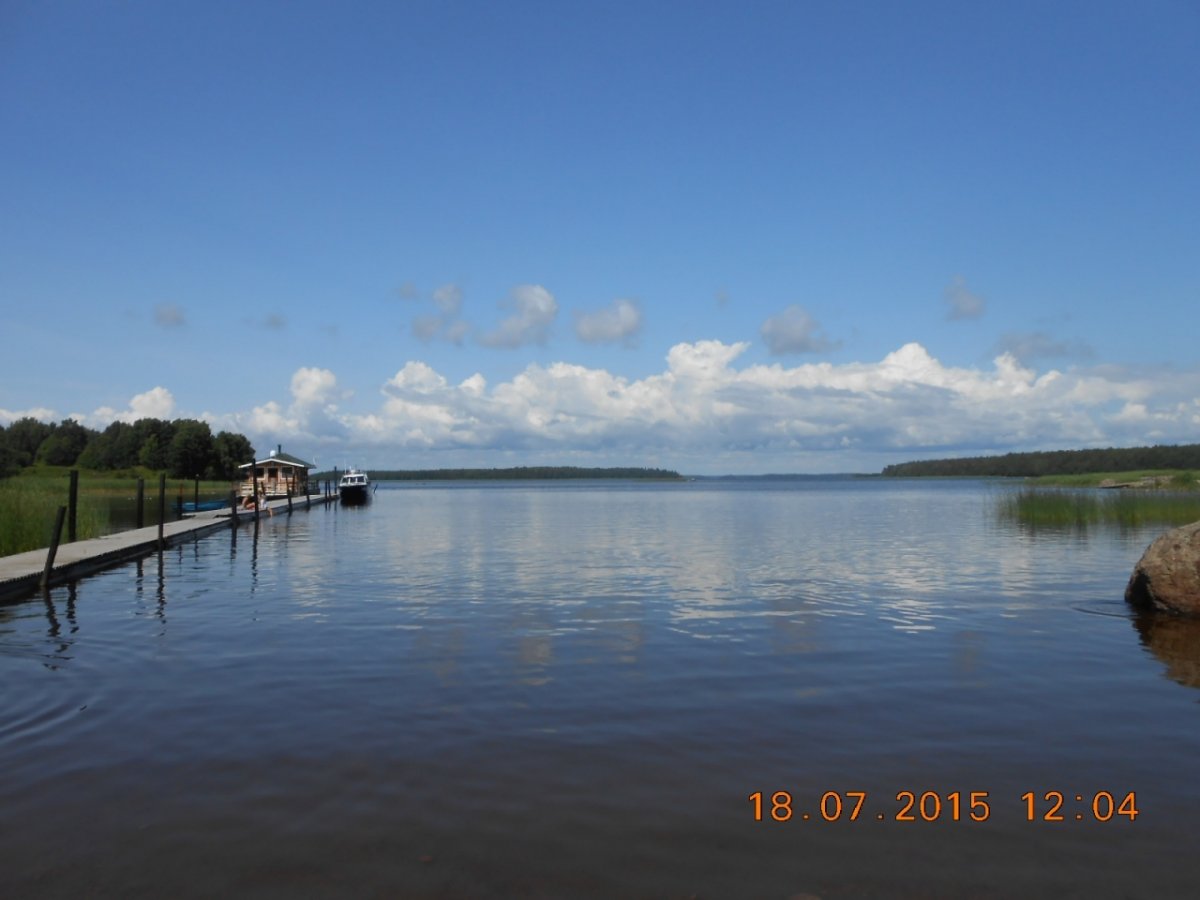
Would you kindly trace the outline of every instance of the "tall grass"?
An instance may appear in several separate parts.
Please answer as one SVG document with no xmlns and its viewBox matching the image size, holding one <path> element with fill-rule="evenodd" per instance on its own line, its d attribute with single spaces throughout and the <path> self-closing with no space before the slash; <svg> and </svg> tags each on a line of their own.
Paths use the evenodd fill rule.
<svg viewBox="0 0 1200 900">
<path fill-rule="evenodd" d="M 27 469 L 19 475 L 0 481 L 0 557 L 49 546 L 58 506 L 68 506 L 69 468 L 39 466 Z M 123 528 L 120 519 L 113 520 L 113 502 L 123 499 L 129 501 L 136 497 L 136 485 L 138 476 L 145 478 L 146 524 L 157 523 L 158 474 L 153 472 L 134 471 L 113 473 L 100 473 L 84 470 L 80 472 L 77 514 L 77 539 L 82 540 L 101 536 Z M 194 482 L 168 479 L 166 502 L 171 511 L 177 499 L 192 500 L 194 492 Z M 200 486 L 200 500 L 227 498 L 230 488 L 229 482 L 202 482 Z M 67 537 L 65 524 L 62 539 Z"/>
<path fill-rule="evenodd" d="M 0 481 L 0 557 L 49 546 L 58 506 L 68 506 L 68 486 L 65 478 L 60 482 L 42 478 L 32 479 L 16 477 Z M 108 531 L 108 508 L 101 498 L 80 490 L 76 513 L 77 539 L 83 539 L 100 536 Z M 62 539 L 66 540 L 66 526 L 64 522 Z"/>
<path fill-rule="evenodd" d="M 1034 528 L 1065 528 L 1086 529 L 1089 525 L 1114 524 L 1124 528 L 1146 525 L 1181 525 L 1200 520 L 1200 492 L 1188 491 L 1123 489 L 1114 491 L 1055 489 L 1030 487 L 1001 495 L 997 505 L 998 515 L 1003 520 Z"/>
</svg>

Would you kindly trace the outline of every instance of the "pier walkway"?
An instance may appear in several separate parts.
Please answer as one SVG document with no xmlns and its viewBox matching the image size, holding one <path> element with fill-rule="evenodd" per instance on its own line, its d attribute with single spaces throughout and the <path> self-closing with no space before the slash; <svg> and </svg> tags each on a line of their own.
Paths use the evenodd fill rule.
<svg viewBox="0 0 1200 900">
<path fill-rule="evenodd" d="M 116 565 L 143 557 L 158 551 L 158 524 L 59 545 L 49 580 L 49 587 L 78 579 Z M 49 547 L 0 558 L 0 603 L 18 599 L 37 591 L 45 568 Z M 163 525 L 163 546 L 167 547 L 195 539 L 222 528 L 231 529 L 230 510 L 225 508 L 213 511 L 202 511 Z M 337 501 L 337 494 L 292 499 L 293 510 L 300 511 L 311 505 L 321 505 Z M 268 501 L 259 515 L 263 519 L 288 515 L 287 499 Z M 234 510 L 239 522 L 254 520 L 255 510 Z"/>
</svg>

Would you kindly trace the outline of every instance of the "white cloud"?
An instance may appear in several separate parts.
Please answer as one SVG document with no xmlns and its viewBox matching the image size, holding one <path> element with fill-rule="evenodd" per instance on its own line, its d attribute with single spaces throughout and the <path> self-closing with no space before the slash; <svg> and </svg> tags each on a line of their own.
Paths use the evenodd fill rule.
<svg viewBox="0 0 1200 900">
<path fill-rule="evenodd" d="M 130 399 L 128 407 L 123 411 L 107 406 L 102 406 L 89 413 L 72 413 L 66 416 L 90 428 L 102 429 L 116 421 L 131 423 L 144 418 L 152 418 L 170 420 L 177 417 L 175 400 L 171 392 L 165 387 L 157 386 L 147 391 L 136 395 Z M 52 415 L 51 410 L 37 410 L 48 415 L 43 420 L 48 421 Z M 4 418 L 5 412 L 0 410 L 0 421 Z"/>
<path fill-rule="evenodd" d="M 761 327 L 761 334 L 771 353 L 775 355 L 794 353 L 809 353 L 824 352 L 837 346 L 820 333 L 820 325 L 799 305 L 791 305 L 778 315 L 768 318 Z"/>
<path fill-rule="evenodd" d="M 403 396 L 409 394 L 427 395 L 442 390 L 446 385 L 446 380 L 428 365 L 419 361 L 410 361 L 391 379 L 384 386 L 384 392 L 397 396 Z"/>
<path fill-rule="evenodd" d="M 544 343 L 548 335 L 548 330 L 557 315 L 558 305 L 552 294 L 540 285 L 519 285 L 512 290 L 509 299 L 500 304 L 501 308 L 513 309 L 513 313 L 502 321 L 494 330 L 482 336 L 481 341 L 485 346 L 514 348 L 531 343 Z"/>
<path fill-rule="evenodd" d="M 948 319 L 954 321 L 980 318 L 986 310 L 986 302 L 984 298 L 972 292 L 967 288 L 965 280 L 960 276 L 956 276 L 953 280 L 944 290 L 944 298 L 949 307 L 947 314 Z"/>
<path fill-rule="evenodd" d="M 44 422 L 50 422 L 55 421 L 55 411 L 51 409 L 42 407 L 37 407 L 24 410 L 9 410 L 0 408 L 0 426 L 7 426 L 16 421 L 23 418 L 32 418 Z"/>
<path fill-rule="evenodd" d="M 778 364 L 736 365 L 750 345 L 712 341 L 677 344 L 668 351 L 663 371 L 638 379 L 572 363 L 532 364 L 507 381 L 491 385 L 478 373 L 456 384 L 425 362 L 410 360 L 383 384 L 380 406 L 364 413 L 341 412 L 328 401 L 336 394 L 336 377 L 326 369 L 301 369 L 293 378 L 293 404 L 266 403 L 241 418 L 256 443 L 336 442 L 354 449 L 354 459 L 376 458 L 379 465 L 416 464 L 417 453 L 435 454 L 430 464 L 442 465 L 455 454 L 468 454 L 472 465 L 514 453 L 517 460 L 634 460 L 693 461 L 691 470 L 814 470 L 813 458 L 825 469 L 878 468 L 860 460 L 895 462 L 920 456 L 1193 440 L 1200 417 L 1200 372 L 1137 373 L 1115 368 L 1040 372 L 1003 353 L 987 368 L 947 367 L 918 343 L 906 344 L 877 361 L 840 364 L 817 362 L 788 367 Z"/>
<path fill-rule="evenodd" d="M 263 405 L 254 407 L 245 421 L 245 425 L 253 435 L 271 435 L 281 437 L 292 437 L 301 433 L 301 424 L 298 418 L 289 417 L 278 403 L 274 401 L 270 401 Z"/>
<path fill-rule="evenodd" d="M 255 447 L 302 443 L 314 448 L 304 452 L 315 455 L 317 446 L 334 447 L 345 443 L 350 436 L 346 423 L 346 416 L 339 412 L 338 403 L 352 394 L 338 387 L 337 378 L 332 371 L 315 367 L 303 367 L 295 371 L 290 381 L 291 402 L 286 406 L 273 400 L 254 407 L 248 412 L 223 417 L 206 413 L 203 418 L 213 426 L 242 432 L 248 436 Z"/>
<path fill-rule="evenodd" d="M 318 407 L 332 403 L 337 386 L 337 379 L 333 372 L 326 369 L 302 367 L 293 374 L 291 381 L 291 392 L 296 404 L 303 407 Z"/>
<path fill-rule="evenodd" d="M 642 315 L 640 307 L 636 301 L 625 299 L 616 299 L 607 307 L 592 313 L 576 313 L 575 330 L 580 340 L 590 343 L 600 343 L 622 341 L 628 342 L 637 335 L 642 326 Z"/>
<path fill-rule="evenodd" d="M 135 396 L 131 399 L 129 411 L 118 416 L 121 421 L 133 422 L 141 418 L 149 418 L 170 419 L 175 409 L 175 400 L 170 391 L 163 387 L 158 386 Z"/>
</svg>

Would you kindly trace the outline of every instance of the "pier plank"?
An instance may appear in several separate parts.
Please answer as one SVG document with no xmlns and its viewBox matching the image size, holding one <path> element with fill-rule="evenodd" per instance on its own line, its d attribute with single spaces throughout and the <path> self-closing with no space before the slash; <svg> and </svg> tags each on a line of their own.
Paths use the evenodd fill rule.
<svg viewBox="0 0 1200 900">
<path fill-rule="evenodd" d="M 90 575 L 108 568 L 152 554 L 159 550 L 160 526 L 156 524 L 100 537 L 59 545 L 49 580 L 50 587 Z M 0 558 L 0 603 L 22 598 L 36 591 L 45 568 L 49 548 L 43 548 Z M 162 523 L 161 535 L 164 546 L 171 546 L 201 537 L 216 530 L 230 527 L 230 509 L 197 512 L 180 520 Z M 288 505 L 286 501 L 278 500 L 265 503 L 264 510 L 285 511 Z M 253 520 L 255 510 L 232 510 L 238 521 Z M 337 496 L 322 496 L 311 497 L 313 503 L 324 504 L 335 501 Z M 281 516 L 280 523 L 286 522 L 287 516 Z"/>
</svg>

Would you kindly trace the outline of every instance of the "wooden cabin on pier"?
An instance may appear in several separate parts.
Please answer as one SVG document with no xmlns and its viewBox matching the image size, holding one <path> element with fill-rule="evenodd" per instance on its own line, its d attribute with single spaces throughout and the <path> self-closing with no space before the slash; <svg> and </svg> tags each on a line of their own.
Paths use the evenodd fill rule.
<svg viewBox="0 0 1200 900">
<path fill-rule="evenodd" d="M 283 452 L 281 445 L 277 445 L 268 458 L 245 464 L 239 467 L 244 472 L 239 492 L 242 497 L 253 496 L 255 489 L 255 480 L 269 499 L 290 496 L 305 496 L 308 492 L 308 478 L 309 470 L 315 468 L 313 464 Z"/>
</svg>

